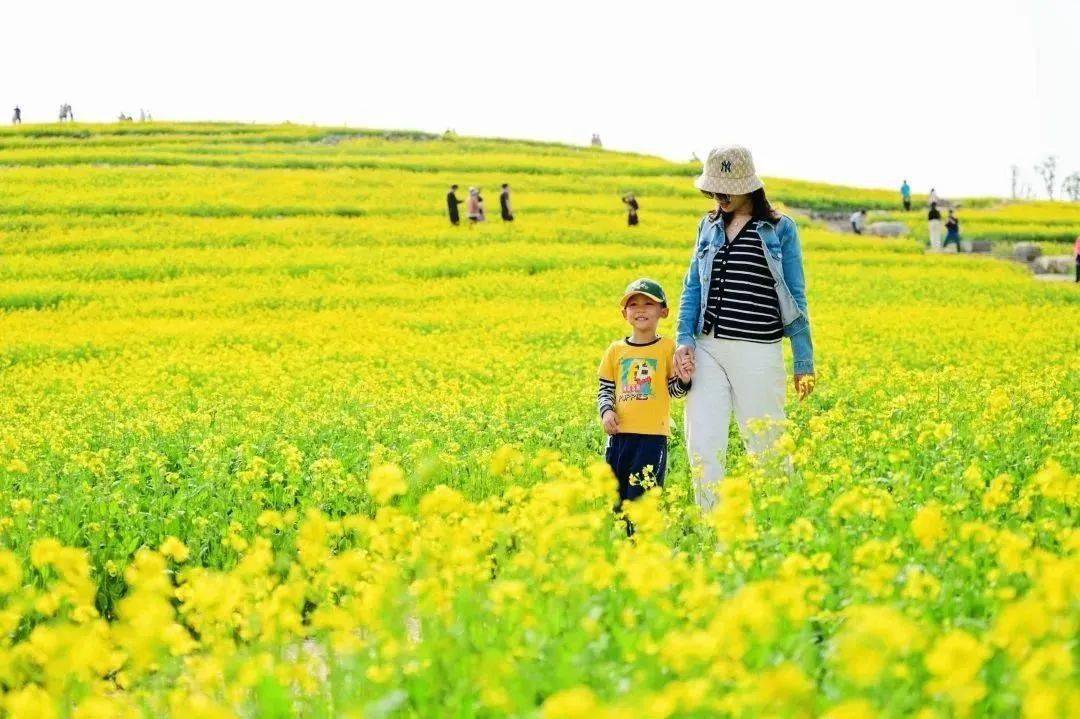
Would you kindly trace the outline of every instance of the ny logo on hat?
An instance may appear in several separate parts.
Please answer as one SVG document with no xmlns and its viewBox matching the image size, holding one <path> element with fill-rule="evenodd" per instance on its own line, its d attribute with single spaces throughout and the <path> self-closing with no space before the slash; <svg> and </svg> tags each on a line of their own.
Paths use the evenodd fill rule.
<svg viewBox="0 0 1080 719">
<path fill-rule="evenodd" d="M 725 160 L 721 162 L 721 168 L 720 168 L 722 172 L 731 172 L 731 160 Z"/>
</svg>

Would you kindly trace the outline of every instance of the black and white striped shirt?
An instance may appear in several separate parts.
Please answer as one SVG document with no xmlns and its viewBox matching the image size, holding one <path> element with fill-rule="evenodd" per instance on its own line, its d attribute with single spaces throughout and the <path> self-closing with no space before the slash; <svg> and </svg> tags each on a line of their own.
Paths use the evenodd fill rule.
<svg viewBox="0 0 1080 719">
<path fill-rule="evenodd" d="M 734 238 L 730 238 L 716 255 L 713 263 L 708 297 L 704 314 L 703 331 L 706 335 L 712 334 L 718 338 L 744 340 L 765 343 L 779 342 L 782 338 L 783 330 L 775 281 L 767 263 L 759 234 L 752 220 Z"/>
</svg>

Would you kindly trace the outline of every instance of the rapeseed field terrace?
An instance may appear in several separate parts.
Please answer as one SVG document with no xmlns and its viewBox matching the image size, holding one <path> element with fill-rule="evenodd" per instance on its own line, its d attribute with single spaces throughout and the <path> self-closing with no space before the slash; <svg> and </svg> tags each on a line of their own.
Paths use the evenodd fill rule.
<svg viewBox="0 0 1080 719">
<path fill-rule="evenodd" d="M 676 299 L 706 201 L 691 185 L 696 167 L 644 156 L 549 144 L 295 126 L 154 124 L 34 126 L 0 130 L 0 705 L 10 717 L 446 716 L 593 717 L 1056 717 L 1080 715 L 1080 565 L 1079 294 L 1071 284 L 1037 284 L 1024 268 L 992 259 L 924 254 L 917 239 L 875 239 L 835 233 L 799 216 L 818 366 L 818 388 L 805 403 L 789 397 L 790 425 L 780 444 L 795 470 L 734 457 L 719 510 L 704 517 L 693 503 L 678 404 L 668 486 L 630 507 L 638 531 L 632 540 L 610 514 L 613 495 L 594 406 L 596 367 L 605 346 L 626 332 L 616 302 L 630 279 L 651 275 Z M 834 211 L 895 206 L 895 193 L 766 178 L 769 195 L 783 207 Z M 973 222 L 1068 228 L 1076 212 L 1064 202 L 969 209 Z M 476 228 L 449 226 L 443 198 L 451 182 L 484 187 L 490 220 Z M 491 210 L 503 181 L 512 185 L 517 221 L 505 226 Z M 619 198 L 630 190 L 640 199 L 642 225 L 629 229 Z"/>
<path fill-rule="evenodd" d="M 1080 202 L 1059 201 L 1021 202 L 1002 203 L 995 206 L 967 207 L 962 202 L 959 211 L 962 222 L 962 232 L 967 238 L 986 240 L 1005 245 L 1021 241 L 1038 242 L 1046 254 L 1068 254 L 1072 252 L 1074 240 L 1080 235 Z M 874 214 L 874 219 L 906 221 L 911 227 L 913 234 L 921 237 L 926 234 L 926 220 L 924 211 L 907 213 L 884 212 Z"/>
</svg>

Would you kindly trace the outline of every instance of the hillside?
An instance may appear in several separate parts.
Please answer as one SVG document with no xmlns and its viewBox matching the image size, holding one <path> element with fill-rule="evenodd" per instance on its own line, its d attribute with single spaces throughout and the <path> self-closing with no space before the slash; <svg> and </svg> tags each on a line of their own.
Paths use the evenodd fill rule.
<svg viewBox="0 0 1080 719">
<path fill-rule="evenodd" d="M 695 168 L 650 157 L 548 144 L 292 126 L 157 124 L 0 129 L 0 506 L 0 673 L 9 714 L 44 705 L 74 716 L 431 716 L 660 716 L 914 716 L 1018 716 L 1043 706 L 1063 717 L 1076 705 L 1075 638 L 1080 621 L 1078 354 L 1079 295 L 1072 283 L 1037 284 L 1024 268 L 989 258 L 925 255 L 918 241 L 843 236 L 801 219 L 819 388 L 802 404 L 789 395 L 789 428 L 782 445 L 795 470 L 755 466 L 736 448 L 719 511 L 703 517 L 693 504 L 678 404 L 667 487 L 634 507 L 639 530 L 632 541 L 615 521 L 595 410 L 596 368 L 604 348 L 627 331 L 617 305 L 625 284 L 642 275 L 660 280 L 676 303 L 706 199 L 691 186 Z M 769 179 L 771 197 L 789 207 L 841 210 L 864 205 L 887 211 L 894 193 Z M 489 222 L 452 228 L 445 217 L 445 192 L 453 183 L 484 188 Z M 1037 216 L 1039 227 L 1067 227 L 1075 218 L 1070 205 L 972 209 L 972 225 Z M 627 228 L 620 197 L 631 190 L 640 198 L 642 225 Z M 499 222 L 498 186 L 512 186 L 517 221 Z"/>
</svg>

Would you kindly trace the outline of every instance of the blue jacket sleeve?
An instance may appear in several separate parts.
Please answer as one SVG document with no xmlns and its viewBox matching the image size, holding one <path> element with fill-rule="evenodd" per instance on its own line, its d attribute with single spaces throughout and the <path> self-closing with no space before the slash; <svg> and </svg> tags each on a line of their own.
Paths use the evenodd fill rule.
<svg viewBox="0 0 1080 719">
<path fill-rule="evenodd" d="M 814 372 L 813 347 L 806 293 L 806 283 L 801 246 L 796 223 L 786 216 L 781 223 L 780 237 L 784 280 L 796 304 L 802 312 L 806 320 L 798 331 L 790 335 L 793 357 L 793 370 L 795 374 L 809 374 Z"/>
<path fill-rule="evenodd" d="M 701 287 L 698 269 L 698 248 L 703 220 L 699 224 L 689 267 L 684 278 L 678 316 L 677 331 L 677 345 L 696 346 L 696 333 L 700 310 Z"/>
</svg>

